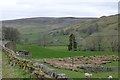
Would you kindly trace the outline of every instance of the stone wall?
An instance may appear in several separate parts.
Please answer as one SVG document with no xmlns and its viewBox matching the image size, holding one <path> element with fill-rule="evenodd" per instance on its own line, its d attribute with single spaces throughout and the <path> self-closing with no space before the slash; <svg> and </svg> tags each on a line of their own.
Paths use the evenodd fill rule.
<svg viewBox="0 0 120 80">
<path fill-rule="evenodd" d="M 86 66 L 88 67 L 83 67 L 85 73 L 86 72 L 108 72 L 119 71 L 120 69 L 120 67 L 106 67 L 100 66 L 94 67 L 90 67 Z"/>
<path fill-rule="evenodd" d="M 40 64 L 36 62 L 34 62 L 30 60 L 23 58 L 17 57 L 14 51 L 8 48 L 6 48 L 11 46 L 8 44 L 7 45 L 7 47 L 3 47 L 2 46 L 2 51 L 7 55 L 8 59 L 8 63 L 12 66 L 18 66 L 27 72 L 28 72 L 32 73 L 32 77 L 35 78 L 49 78 L 49 80 L 56 80 L 60 78 L 66 78 L 66 80 L 71 80 L 73 79 L 69 78 L 65 75 L 62 74 L 64 73 L 60 73 L 56 71 L 53 69 L 51 69 L 46 66 L 42 64 Z"/>
</svg>

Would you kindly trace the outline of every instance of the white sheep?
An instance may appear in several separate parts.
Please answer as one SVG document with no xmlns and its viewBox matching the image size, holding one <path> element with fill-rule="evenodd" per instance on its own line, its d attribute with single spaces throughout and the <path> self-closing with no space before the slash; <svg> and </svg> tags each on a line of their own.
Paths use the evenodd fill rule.
<svg viewBox="0 0 120 80">
<path fill-rule="evenodd" d="M 21 54 L 17 54 L 15 55 L 19 55 Z"/>
<path fill-rule="evenodd" d="M 89 78 L 93 75 L 89 73 L 85 73 L 85 77 L 88 78 Z"/>
<path fill-rule="evenodd" d="M 110 74 L 108 77 L 108 80 L 111 80 L 113 78 Z"/>
</svg>

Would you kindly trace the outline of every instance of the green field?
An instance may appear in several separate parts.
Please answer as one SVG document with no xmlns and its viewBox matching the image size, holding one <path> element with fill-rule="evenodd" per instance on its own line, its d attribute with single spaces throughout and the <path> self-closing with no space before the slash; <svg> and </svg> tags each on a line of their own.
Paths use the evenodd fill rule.
<svg viewBox="0 0 120 80">
<path fill-rule="evenodd" d="M 45 47 L 42 47 L 34 45 L 27 45 L 21 46 L 23 45 L 18 45 L 17 47 L 17 51 L 22 50 L 27 50 L 31 52 L 29 53 L 32 53 L 33 58 L 61 58 L 65 57 L 80 56 L 93 56 L 97 55 L 95 56 L 100 55 L 118 55 L 118 53 L 116 52 L 90 52 L 76 51 L 68 51 L 66 46 L 48 46 L 44 48 Z"/>
<path fill-rule="evenodd" d="M 90 52 L 74 51 L 68 51 L 66 46 L 48 46 L 44 48 L 45 47 L 41 47 L 36 45 L 27 45 L 21 46 L 23 45 L 18 45 L 17 48 L 17 50 L 27 50 L 31 52 L 29 53 L 32 53 L 33 58 L 62 58 L 66 57 L 79 56 L 89 56 L 105 55 L 107 56 L 112 55 L 116 55 L 119 53 L 115 52 Z M 68 70 L 55 68 L 49 65 L 50 64 L 42 63 L 44 64 L 51 68 L 53 68 L 55 69 L 59 72 L 64 73 L 69 77 L 74 78 L 85 78 L 83 70 L 81 68 L 79 72 L 72 71 Z M 93 74 L 92 78 L 105 78 L 109 75 L 111 75 L 115 78 L 118 78 L 118 72 L 100 72 L 96 73 L 91 73 Z M 116 61 L 111 62 L 113 63 L 109 63 L 102 66 L 118 66 L 118 62 Z"/>
</svg>

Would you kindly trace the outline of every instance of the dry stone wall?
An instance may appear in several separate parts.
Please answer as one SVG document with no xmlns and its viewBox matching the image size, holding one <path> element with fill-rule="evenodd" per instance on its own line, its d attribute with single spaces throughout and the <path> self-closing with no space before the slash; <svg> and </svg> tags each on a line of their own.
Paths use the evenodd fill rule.
<svg viewBox="0 0 120 80">
<path fill-rule="evenodd" d="M 53 69 L 51 69 L 46 66 L 42 64 L 40 64 L 36 62 L 31 61 L 27 59 L 18 57 L 16 56 L 15 52 L 8 48 L 4 46 L 2 46 L 2 51 L 7 55 L 8 59 L 8 63 L 12 66 L 18 66 L 27 72 L 28 72 L 32 73 L 32 77 L 37 78 L 49 78 L 49 80 L 55 80 L 63 78 L 66 80 L 71 80 L 73 79 L 69 78 L 65 75 L 62 74 L 64 73 L 59 73 Z"/>
</svg>

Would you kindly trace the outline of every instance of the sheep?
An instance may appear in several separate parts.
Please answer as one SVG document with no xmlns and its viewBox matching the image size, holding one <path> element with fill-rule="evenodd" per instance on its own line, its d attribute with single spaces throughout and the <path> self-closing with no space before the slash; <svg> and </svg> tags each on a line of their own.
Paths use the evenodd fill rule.
<svg viewBox="0 0 120 80">
<path fill-rule="evenodd" d="M 85 77 L 88 78 L 89 78 L 93 75 L 89 73 L 85 73 Z"/>
<path fill-rule="evenodd" d="M 108 80 L 112 80 L 113 77 L 110 75 L 108 76 Z"/>
<path fill-rule="evenodd" d="M 19 55 L 21 54 L 17 54 L 15 55 Z"/>
</svg>

